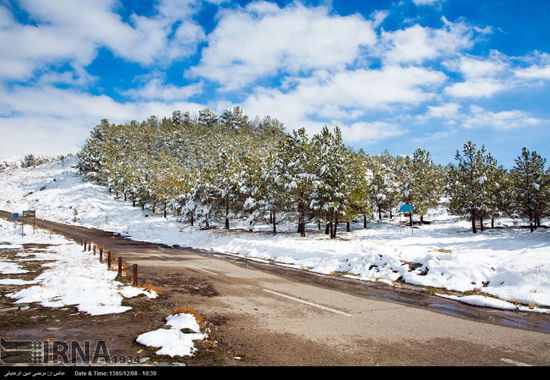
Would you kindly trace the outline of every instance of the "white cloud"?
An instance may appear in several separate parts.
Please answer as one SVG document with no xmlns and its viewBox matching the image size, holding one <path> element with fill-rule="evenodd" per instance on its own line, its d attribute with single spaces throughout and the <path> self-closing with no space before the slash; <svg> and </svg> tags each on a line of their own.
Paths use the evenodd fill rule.
<svg viewBox="0 0 550 380">
<path fill-rule="evenodd" d="M 366 70 L 342 71 L 334 74 L 323 71 L 316 73 L 310 78 L 301 79 L 294 89 L 284 93 L 278 89 L 258 89 L 243 102 L 243 108 L 249 115 L 273 115 L 283 122 L 289 130 L 300 127 L 308 120 L 344 120 L 347 124 L 356 122 L 370 110 L 377 110 L 386 109 L 389 114 L 394 113 L 400 108 L 417 105 L 434 97 L 433 88 L 441 85 L 447 79 L 442 73 L 421 68 L 411 67 L 405 68 L 397 66 L 374 70 Z"/>
<path fill-rule="evenodd" d="M 46 85 L 38 87 L 29 87 L 16 86 L 8 90 L 0 87 L 0 97 L 3 101 L 0 105 L 0 124 L 3 137 L 0 141 L 0 151 L 6 156 L 17 155 L 23 152 L 55 155 L 76 151 L 88 136 L 91 128 L 105 118 L 114 123 L 128 122 L 132 120 L 144 120 L 153 114 L 159 117 L 170 116 L 176 109 L 197 113 L 204 105 L 193 103 L 177 101 L 170 102 L 144 101 L 121 103 L 105 95 L 97 96 L 87 93 L 69 89 L 61 89 Z"/>
<path fill-rule="evenodd" d="M 504 84 L 494 79 L 477 79 L 456 83 L 446 88 L 445 93 L 451 96 L 461 98 L 473 98 L 490 97 L 496 93 L 501 91 L 507 87 Z"/>
<path fill-rule="evenodd" d="M 460 105 L 456 103 L 447 103 L 439 106 L 429 106 L 426 116 L 432 118 L 453 118 L 457 116 L 460 108 Z"/>
<path fill-rule="evenodd" d="M 523 69 L 517 69 L 516 74 L 519 78 L 530 79 L 543 79 L 545 80 L 550 79 L 550 65 L 548 66 L 542 66 L 544 67 L 537 66 L 533 66 Z"/>
<path fill-rule="evenodd" d="M 454 55 L 463 50 L 473 46 L 475 34 L 472 27 L 463 22 L 454 23 L 450 22 L 443 17 L 443 27 L 438 29 L 426 27 L 417 24 L 404 29 L 389 32 L 383 31 L 381 35 L 381 41 L 375 50 L 387 62 L 391 64 L 402 63 L 414 63 L 418 64 L 425 61 Z"/>
<path fill-rule="evenodd" d="M 376 35 L 371 22 L 357 15 L 345 16 L 331 16 L 326 7 L 309 8 L 301 5 L 289 5 L 282 9 L 273 4 L 258 2 L 247 7 L 223 12 L 216 28 L 208 37 L 208 47 L 203 49 L 201 63 L 190 71 L 193 74 L 216 81 L 228 89 L 238 89 L 260 78 L 272 76 L 282 73 L 297 75 L 319 69 L 339 70 L 359 59 L 362 47 L 372 45 L 376 42 Z"/>
<path fill-rule="evenodd" d="M 413 3 L 417 6 L 431 6 L 439 4 L 445 1 L 446 0 L 413 0 Z"/>
<path fill-rule="evenodd" d="M 360 142 L 366 145 L 376 143 L 384 139 L 392 138 L 401 136 L 407 133 L 408 131 L 395 124 L 391 124 L 386 122 L 377 121 L 375 122 L 360 122 L 354 123 L 348 126 L 344 125 L 340 126 L 344 138 L 347 142 L 352 143 Z"/>
<path fill-rule="evenodd" d="M 53 64 L 69 63 L 75 67 L 84 67 L 93 61 L 100 46 L 106 47 L 122 58 L 143 64 L 162 64 L 194 53 L 198 44 L 204 37 L 203 29 L 190 18 L 193 14 L 195 1 L 163 2 L 157 3 L 157 14 L 149 18 L 132 14 L 129 23 L 123 22 L 121 16 L 115 12 L 119 2 L 112 0 L 99 0 L 95 1 L 79 0 L 22 0 L 20 5 L 29 15 L 34 24 L 23 25 L 16 22 L 6 6 L 0 6 L 0 45 L 10 54 L 0 57 L 0 78 L 23 80 L 30 78 L 34 70 Z"/>
<path fill-rule="evenodd" d="M 189 98 L 202 92 L 202 83 L 194 83 L 184 86 L 178 86 L 165 83 L 166 75 L 158 72 L 155 72 L 143 77 L 142 80 L 143 84 L 136 88 L 121 92 L 122 95 L 127 96 L 133 99 L 144 100 L 150 100 L 165 101 L 169 102 L 178 100 L 181 101 L 189 99 Z"/>
<path fill-rule="evenodd" d="M 489 111 L 479 106 L 471 105 L 470 110 L 471 114 L 462 122 L 463 127 L 469 129 L 488 127 L 498 130 L 507 130 L 519 128 L 524 128 L 530 126 L 539 125 L 546 122 L 543 120 L 532 117 L 528 114 L 522 111 L 517 110 L 494 112 Z"/>
<path fill-rule="evenodd" d="M 458 59 L 453 61 L 448 61 L 444 64 L 451 70 L 460 72 L 464 76 L 465 81 L 455 83 L 446 88 L 444 92 L 452 97 L 465 98 L 473 98 L 490 97 L 496 93 L 516 85 L 510 78 L 509 72 L 510 64 L 503 55 L 495 51 L 491 53 L 489 57 L 485 58 L 466 56 L 462 56 Z"/>
<path fill-rule="evenodd" d="M 247 99 L 249 104 L 265 101 L 277 103 L 284 99 L 289 99 L 303 109 L 314 108 L 327 103 L 342 107 L 370 109 L 394 103 L 416 104 L 431 98 L 435 95 L 425 89 L 444 83 L 445 77 L 442 73 L 422 68 L 412 67 L 404 68 L 396 66 L 375 70 L 368 70 L 360 69 L 352 71 L 343 71 L 333 74 L 322 72 L 300 81 L 294 90 L 284 93 L 276 89 L 269 90 L 263 89 Z"/>
</svg>

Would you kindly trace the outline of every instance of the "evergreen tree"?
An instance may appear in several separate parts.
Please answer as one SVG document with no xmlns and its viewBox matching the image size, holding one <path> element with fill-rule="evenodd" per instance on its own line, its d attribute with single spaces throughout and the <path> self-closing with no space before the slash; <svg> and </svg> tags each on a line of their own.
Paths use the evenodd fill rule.
<svg viewBox="0 0 550 380">
<path fill-rule="evenodd" d="M 442 194 L 443 182 L 442 174 L 440 168 L 434 164 L 430 157 L 430 153 L 419 148 L 415 152 L 412 158 L 406 157 L 403 162 L 401 173 L 401 188 L 402 200 L 407 203 L 413 205 L 413 210 L 410 217 L 411 226 L 413 220 L 412 213 L 420 214 L 420 221 L 423 222 L 423 217 L 430 208 L 436 207 L 439 203 Z"/>
<path fill-rule="evenodd" d="M 448 206 L 450 212 L 462 216 L 468 216 L 472 224 L 472 232 L 477 233 L 476 221 L 479 217 L 483 230 L 483 217 L 489 213 L 490 207 L 490 181 L 491 173 L 496 167 L 496 162 L 490 154 L 485 154 L 486 150 L 484 146 L 477 150 L 476 145 L 469 141 L 464 145 L 462 153 L 457 150 L 455 158 L 458 162 L 456 166 L 451 164 L 448 169 L 449 176 L 447 189 L 450 199 Z"/>
<path fill-rule="evenodd" d="M 314 161 L 314 154 L 311 143 L 304 128 L 300 128 L 282 139 L 278 147 L 277 152 L 279 159 L 276 163 L 278 172 L 282 174 L 281 179 L 282 186 L 288 197 L 289 203 L 297 215 L 298 223 L 298 231 L 302 237 L 306 237 L 306 224 L 312 216 L 312 204 L 314 187 L 314 183 L 317 179 Z"/>
<path fill-rule="evenodd" d="M 516 210 L 520 215 L 528 218 L 531 232 L 535 229 L 540 226 L 540 219 L 547 214 L 548 206 L 548 172 L 545 172 L 545 166 L 546 160 L 535 152 L 530 152 L 523 146 L 521 155 L 515 159 L 515 165 L 511 172 L 511 176 L 513 185 L 516 204 Z"/>
</svg>

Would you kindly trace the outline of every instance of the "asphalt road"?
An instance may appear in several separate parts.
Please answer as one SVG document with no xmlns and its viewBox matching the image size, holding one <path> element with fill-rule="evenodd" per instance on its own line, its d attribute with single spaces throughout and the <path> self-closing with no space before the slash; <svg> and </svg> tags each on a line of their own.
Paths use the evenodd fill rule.
<svg viewBox="0 0 550 380">
<path fill-rule="evenodd" d="M 140 280 L 160 287 L 173 304 L 194 309 L 200 314 L 221 321 L 217 334 L 223 347 L 242 356 L 245 364 L 277 366 L 377 366 L 438 366 L 442 365 L 457 366 L 546 366 L 550 364 L 550 338 L 548 317 L 526 313 L 511 313 L 467 306 L 419 291 L 372 285 L 353 280 L 325 276 L 253 262 L 225 255 L 133 241 L 108 232 L 38 220 L 37 225 L 77 241 L 86 240 L 113 252 L 114 257 L 121 256 L 127 265 L 138 264 Z M 11 213 L 0 212 L 0 216 L 10 220 Z"/>
</svg>

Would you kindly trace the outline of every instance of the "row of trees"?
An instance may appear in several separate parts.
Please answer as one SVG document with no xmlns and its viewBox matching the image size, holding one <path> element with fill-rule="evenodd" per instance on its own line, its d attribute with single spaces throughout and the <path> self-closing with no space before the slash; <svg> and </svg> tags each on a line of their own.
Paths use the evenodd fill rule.
<svg viewBox="0 0 550 380">
<path fill-rule="evenodd" d="M 517 215 L 523 217 L 528 218 L 531 231 L 541 226 L 541 218 L 545 217 L 550 215 L 550 169 L 545 169 L 546 160 L 535 152 L 531 152 L 523 147 L 520 156 L 516 157 L 514 167 L 509 171 L 497 164 L 496 160 L 483 146 L 479 149 L 470 141 L 465 145 L 462 152 L 457 152 L 455 157 L 457 164 L 448 166 L 447 175 L 448 179 L 446 191 L 449 196 L 448 208 L 451 213 L 467 216 L 472 221 L 472 231 L 476 234 L 476 219 L 482 231 L 484 227 L 483 219 L 491 218 L 491 226 L 494 226 L 495 218 Z"/>
<path fill-rule="evenodd" d="M 222 218 L 228 230 L 232 219 L 245 219 L 251 228 L 258 221 L 268 219 L 276 234 L 278 221 L 295 221 L 300 235 L 305 236 L 307 223 L 314 222 L 334 239 L 339 223 L 346 223 L 348 231 L 351 221 L 361 217 L 365 228 L 368 219 L 375 215 L 380 219 L 387 214 L 391 218 L 401 203 L 412 204 L 421 221 L 429 209 L 438 206 L 443 196 L 449 195 L 449 211 L 471 218 L 474 233 L 477 220 L 516 213 L 528 216 L 533 229 L 540 224 L 540 218 L 548 214 L 548 172 L 544 172 L 544 159 L 541 168 L 533 170 L 531 161 L 539 156 L 524 149 L 527 162 L 520 157 L 514 170 L 509 172 L 498 166 L 493 158 L 470 142 L 465 147 L 463 153 L 457 152 L 457 164 L 444 167 L 434 164 L 428 152 L 419 149 L 411 156 L 393 156 L 387 152 L 377 155 L 368 155 L 363 150 L 356 151 L 345 145 L 339 128 L 326 128 L 309 138 L 304 128 L 287 133 L 279 121 L 270 117 L 250 120 L 238 106 L 219 115 L 208 109 L 200 111 L 198 117 L 192 118 L 189 113 L 174 112 L 170 118 L 150 117 L 147 121 L 112 125 L 105 119 L 95 127 L 78 156 L 78 167 L 80 172 L 133 202 L 133 206 L 150 207 L 154 213 L 160 207 L 165 216 L 170 212 L 187 219 L 191 224 L 208 228 L 213 219 Z M 526 170 L 542 173 L 542 177 L 521 178 Z M 524 181 L 538 184 L 525 192 Z"/>
</svg>

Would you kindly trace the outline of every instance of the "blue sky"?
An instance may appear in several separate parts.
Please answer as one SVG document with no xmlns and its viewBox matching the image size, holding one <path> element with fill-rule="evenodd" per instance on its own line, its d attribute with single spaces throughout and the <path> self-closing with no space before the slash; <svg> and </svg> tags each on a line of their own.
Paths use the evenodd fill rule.
<svg viewBox="0 0 550 380">
<path fill-rule="evenodd" d="M 427 149 L 437 163 L 452 163 L 455 153 L 468 140 L 485 147 L 504 165 L 511 168 L 523 145 L 550 159 L 550 2 L 546 0 L 499 0 L 292 1 L 98 0 L 94 1 L 60 0 L 0 0 L 0 157 L 22 156 L 29 153 L 55 155 L 78 151 L 94 126 L 104 117 L 116 123 L 170 115 L 176 109 L 196 114 L 205 106 L 218 113 L 238 105 L 252 118 L 270 116 L 281 120 L 289 131 L 303 126 L 313 135 L 324 125 L 341 127 L 346 144 L 376 155 L 386 149 L 393 154 L 412 154 L 416 148 Z"/>
</svg>

